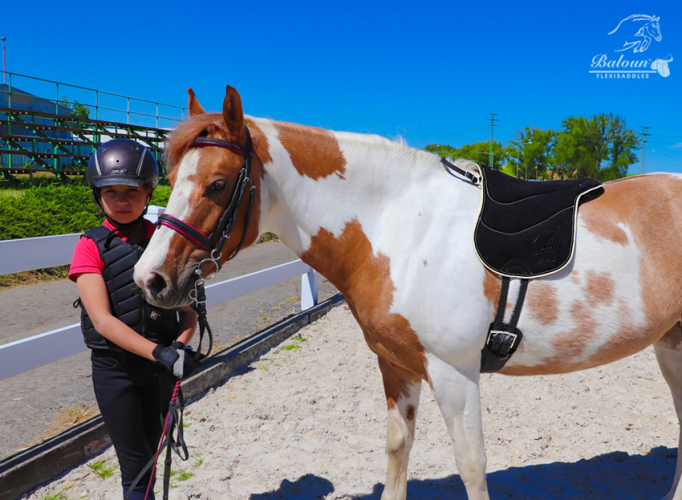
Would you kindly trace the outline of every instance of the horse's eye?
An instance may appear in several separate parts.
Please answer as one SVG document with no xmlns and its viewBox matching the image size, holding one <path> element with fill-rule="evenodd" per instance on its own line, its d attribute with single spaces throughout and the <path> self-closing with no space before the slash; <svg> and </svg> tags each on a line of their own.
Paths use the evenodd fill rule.
<svg viewBox="0 0 682 500">
<path fill-rule="evenodd" d="M 218 193 L 224 190 L 226 186 L 226 182 L 223 180 L 217 180 L 209 188 L 212 193 Z"/>
</svg>

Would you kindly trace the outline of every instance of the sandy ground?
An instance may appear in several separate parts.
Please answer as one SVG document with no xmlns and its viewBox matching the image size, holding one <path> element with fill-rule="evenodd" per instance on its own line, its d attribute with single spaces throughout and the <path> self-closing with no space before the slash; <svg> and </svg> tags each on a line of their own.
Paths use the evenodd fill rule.
<svg viewBox="0 0 682 500">
<path fill-rule="evenodd" d="M 297 345 L 295 349 L 275 348 L 253 364 L 187 407 L 185 435 L 192 456 L 186 463 L 174 458 L 170 499 L 379 499 L 383 486 L 386 464 L 384 445 L 386 408 L 379 369 L 346 305 L 335 308 L 328 316 L 300 331 L 305 341 L 291 339 L 283 345 Z M 637 355 L 602 368 L 561 376 L 515 378 L 484 374 L 482 382 L 484 424 L 488 459 L 488 480 L 492 499 L 657 499 L 668 493 L 675 467 L 678 427 L 668 389 L 659 372 L 651 348 Z M 466 499 L 464 488 L 458 477 L 450 441 L 436 404 L 425 383 L 408 477 L 408 499 Z M 120 499 L 119 477 L 112 448 L 24 498 Z M 110 477 L 101 479 L 91 467 L 101 464 L 115 469 Z"/>
</svg>

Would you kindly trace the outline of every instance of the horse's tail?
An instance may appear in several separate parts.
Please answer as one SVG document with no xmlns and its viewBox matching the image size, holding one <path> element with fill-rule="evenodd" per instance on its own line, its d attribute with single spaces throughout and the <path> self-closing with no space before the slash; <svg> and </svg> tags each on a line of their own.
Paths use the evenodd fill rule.
<svg viewBox="0 0 682 500">
<path fill-rule="evenodd" d="M 653 18 L 652 16 L 637 14 L 633 14 L 627 18 L 622 20 L 618 25 L 612 32 L 608 33 L 608 35 L 615 33 L 623 22 L 633 19 L 640 20 L 647 20 L 651 21 Z"/>
</svg>

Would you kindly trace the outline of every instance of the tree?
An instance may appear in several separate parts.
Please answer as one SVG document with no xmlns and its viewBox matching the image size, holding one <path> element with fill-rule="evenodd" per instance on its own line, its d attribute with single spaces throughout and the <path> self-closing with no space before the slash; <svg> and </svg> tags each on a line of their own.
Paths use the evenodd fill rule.
<svg viewBox="0 0 682 500">
<path fill-rule="evenodd" d="M 425 150 L 438 154 L 442 157 L 449 157 L 453 159 L 462 158 L 474 161 L 476 163 L 489 165 L 495 169 L 500 170 L 501 166 L 506 163 L 509 153 L 508 148 L 503 147 L 501 143 L 497 141 L 493 141 L 493 152 L 492 165 L 490 165 L 491 161 L 490 154 L 490 143 L 486 141 L 472 144 L 466 144 L 458 148 L 447 145 L 432 144 L 425 147 Z"/>
<path fill-rule="evenodd" d="M 92 109 L 88 106 L 82 104 L 77 100 L 70 102 L 65 95 L 59 102 L 60 105 L 68 108 L 72 110 L 71 116 L 79 118 L 88 118 Z"/>
<path fill-rule="evenodd" d="M 529 179 L 544 179 L 548 180 L 554 178 L 553 171 L 554 164 L 553 151 L 558 133 L 550 128 L 546 130 L 533 127 L 525 127 L 525 129 L 517 131 L 515 138 L 509 141 L 509 158 L 514 160 L 515 166 L 518 167 L 518 178 L 525 178 L 527 170 Z"/>
<path fill-rule="evenodd" d="M 590 118 L 580 117 L 569 117 L 563 120 L 562 129 L 557 136 L 554 151 L 556 169 L 562 173 L 562 177 L 573 178 L 591 177 L 601 181 L 611 180 L 625 176 L 629 166 L 637 161 L 636 151 L 639 149 L 641 141 L 633 130 L 627 128 L 624 119 L 617 115 L 601 113 Z"/>
</svg>

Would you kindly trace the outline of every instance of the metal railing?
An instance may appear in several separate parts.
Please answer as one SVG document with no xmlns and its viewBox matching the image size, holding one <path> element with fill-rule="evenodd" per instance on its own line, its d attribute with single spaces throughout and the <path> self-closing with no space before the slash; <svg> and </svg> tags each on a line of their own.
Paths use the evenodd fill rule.
<svg viewBox="0 0 682 500">
<path fill-rule="evenodd" d="M 0 380 L 22 373 L 86 350 L 81 331 L 80 322 L 69 326 L 6 344 L 0 346 Z M 301 310 L 307 310 L 318 303 L 318 274 L 311 267 L 299 260 L 291 262 L 214 284 L 206 287 L 207 305 L 210 307 L 301 275 Z M 69 264 L 73 254 L 73 249 L 81 234 L 72 234 L 37 238 L 0 241 L 0 275 L 22 271 Z M 147 218 L 153 221 L 164 211 L 164 207 L 150 206 Z M 45 252 L 44 248 L 50 248 L 50 252 Z"/>
<path fill-rule="evenodd" d="M 12 99 L 28 97 L 22 92 L 33 94 L 29 96 L 53 108 L 43 110 L 50 113 L 60 114 L 60 108 L 69 108 L 73 113 L 77 105 L 86 107 L 81 109 L 90 108 L 90 118 L 120 122 L 131 123 L 131 117 L 135 124 L 160 128 L 167 128 L 183 120 L 187 114 L 187 108 L 95 89 L 39 78 L 22 74 L 0 71 L 7 76 L 7 87 L 0 85 L 0 103 L 7 99 L 7 107 L 12 107 Z"/>
</svg>

